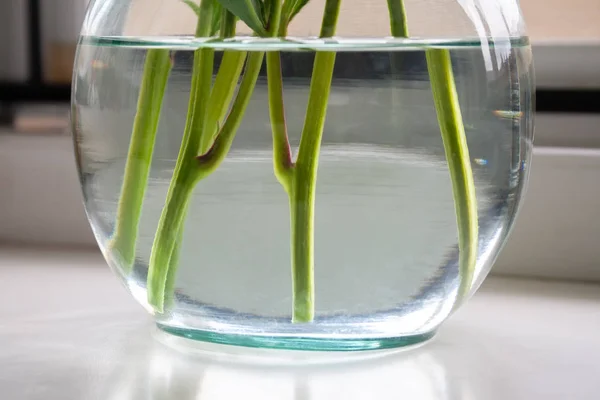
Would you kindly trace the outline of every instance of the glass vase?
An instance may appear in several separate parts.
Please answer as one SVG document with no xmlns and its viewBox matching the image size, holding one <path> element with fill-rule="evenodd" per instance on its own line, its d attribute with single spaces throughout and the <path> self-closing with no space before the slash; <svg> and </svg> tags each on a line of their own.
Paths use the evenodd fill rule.
<svg viewBox="0 0 600 400">
<path fill-rule="evenodd" d="M 531 52 L 517 0 L 412 0 L 312 1 L 272 0 L 92 0 L 79 41 L 73 81 L 73 133 L 85 204 L 91 225 L 108 264 L 162 330 L 191 339 L 246 346 L 317 350 L 362 350 L 402 346 L 430 339 L 445 320 L 474 293 L 489 271 L 509 233 L 527 183 L 533 136 L 533 81 Z"/>
</svg>

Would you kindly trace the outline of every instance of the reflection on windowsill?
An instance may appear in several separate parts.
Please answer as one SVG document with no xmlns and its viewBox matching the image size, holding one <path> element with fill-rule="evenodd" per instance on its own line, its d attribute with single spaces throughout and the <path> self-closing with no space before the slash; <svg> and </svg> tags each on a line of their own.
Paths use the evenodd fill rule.
<svg viewBox="0 0 600 400">
<path fill-rule="evenodd" d="M 471 397 L 463 379 L 456 379 L 456 368 L 443 362 L 444 346 L 428 345 L 407 351 L 400 350 L 350 353 L 314 353 L 250 349 L 189 342 L 184 339 L 178 339 L 157 331 L 151 345 L 136 347 L 142 349 L 142 354 L 133 354 L 122 353 L 123 360 L 102 385 L 107 390 L 102 397 L 109 400 L 134 400 L 139 399 L 168 400 L 257 399 L 297 400 L 344 399 L 402 399 L 431 400 L 466 399 Z"/>
</svg>

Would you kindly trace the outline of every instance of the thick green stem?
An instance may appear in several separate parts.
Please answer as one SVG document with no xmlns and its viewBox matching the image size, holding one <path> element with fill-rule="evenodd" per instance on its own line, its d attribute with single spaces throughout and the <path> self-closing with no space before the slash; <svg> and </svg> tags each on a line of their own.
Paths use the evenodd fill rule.
<svg viewBox="0 0 600 400">
<path fill-rule="evenodd" d="M 196 170 L 195 159 L 200 148 L 203 133 L 206 123 L 214 54 L 212 49 L 199 49 L 195 53 L 189 105 L 185 131 L 174 172 L 168 192 L 167 199 L 160 218 L 150 257 L 147 288 L 149 304 L 155 307 L 158 312 L 163 312 L 164 308 L 165 290 L 169 269 L 173 268 L 170 261 L 176 242 L 182 234 L 183 222 L 185 218 L 188 202 L 196 182 Z"/>
<path fill-rule="evenodd" d="M 176 274 L 179 261 L 180 253 L 182 244 L 183 232 L 181 228 L 176 239 L 174 248 L 169 259 L 168 273 L 165 285 L 165 302 L 164 307 L 168 308 L 172 307 L 175 301 Z M 187 214 L 187 210 L 184 210 L 184 214 Z"/>
<path fill-rule="evenodd" d="M 211 147 L 219 131 L 228 110 L 228 107 L 235 93 L 236 87 L 236 83 L 239 79 L 246 57 L 247 52 L 239 51 L 226 51 L 224 55 L 212 89 L 209 104 L 209 109 L 207 115 L 207 124 L 206 131 L 201 137 L 201 141 L 198 154 L 205 154 Z"/>
<path fill-rule="evenodd" d="M 207 125 L 208 106 L 211 87 L 214 56 L 214 49 L 200 49 L 195 51 L 192 75 L 192 79 L 186 124 L 181 146 L 163 210 L 159 222 L 150 257 L 147 282 L 148 302 L 159 312 L 164 312 L 165 290 L 169 271 L 172 267 L 170 261 L 176 242 L 182 234 L 183 224 L 189 199 L 196 181 L 196 167 L 195 158 L 199 152 Z M 202 0 L 200 4 L 200 12 L 195 36 L 204 37 L 210 35 L 212 28 L 212 18 L 216 0 Z"/>
<path fill-rule="evenodd" d="M 203 121 L 205 125 L 196 136 L 199 141 L 197 145 L 198 149 L 194 155 L 206 153 L 212 146 L 227 112 L 236 88 L 231 82 L 238 82 L 246 56 L 246 52 L 229 51 L 224 54 L 208 103 L 208 110 Z M 172 252 L 168 258 L 168 264 L 166 268 L 167 275 L 164 294 L 165 302 L 163 306 L 171 306 L 174 300 L 174 294 L 176 275 L 182 243 L 185 218 L 187 214 L 186 206 L 181 217 L 179 231 L 175 239 Z M 226 38 L 233 36 L 235 32 L 236 17 L 224 8 L 222 10 L 220 36 Z M 191 160 L 191 150 L 187 157 L 177 160 Z M 193 162 L 189 161 L 190 165 L 185 168 L 194 169 Z M 200 34 L 206 33 L 204 29 L 197 28 Z M 192 143 L 189 147 L 191 149 L 195 148 L 196 144 Z M 208 22 L 199 20 L 199 25 Z M 202 54 L 197 54 L 199 62 Z M 207 68 L 208 61 L 203 65 Z M 191 196 L 190 190 L 186 196 Z M 210 28 L 215 30 L 215 25 Z M 209 12 L 208 8 L 205 12 Z M 190 101 L 190 109 L 192 108 Z"/>
<path fill-rule="evenodd" d="M 289 196 L 291 217 L 291 238 L 293 297 L 292 321 L 296 323 L 311 322 L 314 318 L 315 300 L 314 281 L 314 219 L 315 195 L 318 161 L 336 55 L 335 52 L 317 52 L 315 59 L 307 109 L 298 155 L 297 162 L 293 165 L 287 134 L 283 101 L 283 84 L 281 70 L 280 54 L 274 52 L 267 54 L 267 60 L 270 114 L 273 135 L 274 153 L 273 159 L 275 174 Z M 341 0 L 327 0 L 325 7 L 320 37 L 334 36 Z M 270 22 L 270 31 L 272 36 L 285 34 L 286 28 L 285 23 L 280 25 L 281 11 L 277 9 Z M 280 7 L 282 3 L 276 2 L 275 6 Z"/>
<path fill-rule="evenodd" d="M 212 90 L 211 85 L 214 57 L 214 51 L 210 49 L 196 50 L 192 75 L 192 84 L 185 133 L 164 209 L 161 215 L 150 258 L 148 281 L 148 301 L 159 312 L 164 312 L 165 300 L 172 301 L 176 272 L 183 233 L 184 224 L 190 198 L 196 184 L 206 173 L 206 168 L 199 168 L 196 157 L 200 154 L 204 154 L 213 148 L 213 143 L 227 112 L 236 88 L 234 82 L 238 82 L 247 52 L 230 51 L 225 53 Z M 196 35 L 200 37 L 208 36 L 214 28 L 212 17 L 216 5 L 215 0 L 201 0 L 200 11 Z M 229 12 L 223 9 L 220 34 L 222 38 L 234 36 L 236 18 Z"/>
<path fill-rule="evenodd" d="M 198 22 L 197 21 L 195 36 L 198 37 L 206 37 L 210 36 L 213 29 L 213 24 L 214 10 L 218 5 L 217 0 L 201 0 L 199 7 Z"/>
<path fill-rule="evenodd" d="M 427 49 L 426 54 L 428 68 L 435 105 L 451 179 L 458 230 L 460 282 L 458 303 L 463 300 L 470 292 L 477 260 L 478 246 L 478 214 L 474 180 L 463 122 L 454 80 L 449 49 Z"/>
<path fill-rule="evenodd" d="M 459 254 L 460 285 L 455 307 L 468 296 L 472 285 L 477 260 L 478 248 L 478 212 L 474 180 L 463 122 L 454 78 L 449 50 L 432 48 L 426 51 L 426 58 L 438 121 L 442 137 L 452 185 L 458 233 Z M 408 37 L 408 32 L 404 7 L 402 0 L 388 0 L 392 35 L 399 37 Z"/>
<path fill-rule="evenodd" d="M 196 169 L 194 160 L 201 148 L 207 125 L 206 117 L 208 109 L 214 54 L 213 49 L 200 49 L 195 52 L 190 95 L 186 125 L 182 142 L 173 175 L 152 247 L 147 280 L 148 300 L 150 305 L 154 306 L 158 312 L 163 312 L 166 293 L 167 277 L 171 276 L 170 282 L 174 282 L 175 264 L 179 257 L 172 253 L 178 251 L 180 244 L 176 244 L 183 238 L 183 223 L 185 219 L 189 198 L 196 181 Z"/>
<path fill-rule="evenodd" d="M 335 35 L 340 8 L 341 0 L 326 0 L 321 27 L 320 34 L 320 38 L 329 38 Z"/>
<path fill-rule="evenodd" d="M 270 14 L 268 24 L 268 35 L 271 37 L 283 36 L 283 32 L 285 31 L 287 27 L 282 19 L 283 15 L 282 13 L 283 9 L 283 0 L 271 0 L 271 4 L 272 8 Z"/>
<path fill-rule="evenodd" d="M 205 154 L 211 147 L 214 142 L 227 113 L 236 89 L 236 82 L 238 82 L 248 52 L 242 51 L 225 51 L 211 93 L 208 112 L 206 134 L 202 135 L 202 140 L 200 145 L 199 154 Z M 223 39 L 229 38 L 235 35 L 235 29 L 236 17 L 230 12 L 223 7 L 221 21 L 220 37 Z"/>
<path fill-rule="evenodd" d="M 314 63 L 307 110 L 296 162 L 290 199 L 292 232 L 292 249 L 293 301 L 293 322 L 311 322 L 314 318 L 315 301 L 314 284 L 314 221 L 315 195 L 317 176 L 318 162 L 336 56 L 336 52 L 317 52 Z M 324 38 L 335 35 L 341 0 L 326 0 L 320 36 Z"/>
<path fill-rule="evenodd" d="M 171 261 L 183 228 L 186 212 L 193 189 L 198 181 L 211 174 L 225 158 L 230 148 L 255 86 L 263 59 L 263 53 L 254 53 L 248 59 L 247 65 L 236 97 L 229 113 L 214 143 L 207 153 L 199 156 L 197 151 L 193 155 L 185 156 L 180 172 L 174 175 L 169 192 L 167 201 L 160 220 L 151 255 L 148 280 L 148 300 L 157 312 L 164 312 L 165 300 L 172 295 L 166 291 L 169 282 L 173 282 L 176 266 Z"/>
<path fill-rule="evenodd" d="M 294 305 L 293 312 L 293 322 L 311 322 L 314 317 L 314 212 L 318 162 L 322 137 L 336 56 L 336 52 L 320 52 L 316 55 L 314 64 L 308 104 L 303 131 L 293 175 L 293 185 L 290 198 L 292 233 L 292 261 Z"/>
<path fill-rule="evenodd" d="M 282 185 L 287 193 L 289 194 L 291 190 L 292 168 L 292 156 L 287 133 L 283 94 L 283 83 L 280 54 L 279 52 L 267 52 L 267 70 L 269 111 L 272 131 L 273 143 L 273 163 L 275 176 Z M 273 37 L 284 34 L 286 26 L 286 21 L 281 21 L 282 17 L 282 0 L 274 0 L 269 22 L 269 34 Z"/>
<path fill-rule="evenodd" d="M 146 58 L 133 128 L 118 207 L 114 234 L 111 244 L 111 248 L 118 253 L 122 260 L 122 265 L 129 271 L 134 263 L 139 221 L 148 178 L 162 103 L 169 74 L 172 65 L 168 49 L 149 49 Z"/>
<path fill-rule="evenodd" d="M 388 6 L 390 22 L 391 34 L 395 37 L 402 38 L 406 38 L 409 36 L 407 24 L 405 8 L 403 0 L 387 0 Z"/>
<path fill-rule="evenodd" d="M 268 85 L 269 109 L 273 141 L 273 163 L 275 176 L 282 185 L 287 193 L 290 194 L 292 181 L 292 166 L 293 168 L 292 156 L 287 133 L 283 96 L 283 83 L 280 56 L 279 52 L 269 52 L 267 55 L 267 71 Z"/>
<path fill-rule="evenodd" d="M 258 79 L 264 56 L 264 52 L 254 52 L 248 58 L 245 71 L 239 87 L 238 92 L 230 111 L 211 149 L 205 154 L 197 157 L 196 160 L 198 167 L 198 179 L 202 179 L 215 171 L 224 160 L 230 149 L 245 112 Z"/>
<path fill-rule="evenodd" d="M 164 309 L 165 299 L 172 295 L 166 293 L 167 280 L 174 281 L 174 272 L 169 269 L 176 267 L 169 262 L 181 235 L 189 201 L 197 180 L 194 165 L 186 165 L 185 170 L 180 173 L 175 182 L 172 181 L 172 187 L 168 195 L 167 201 L 160 218 L 159 225 L 152 248 L 152 252 L 149 265 L 147 286 L 148 302 L 158 312 L 162 313 Z"/>
<path fill-rule="evenodd" d="M 220 33 L 220 38 L 229 38 L 235 36 L 235 31 L 237 19 L 235 15 L 223 7 L 222 10 L 221 22 Z"/>
</svg>

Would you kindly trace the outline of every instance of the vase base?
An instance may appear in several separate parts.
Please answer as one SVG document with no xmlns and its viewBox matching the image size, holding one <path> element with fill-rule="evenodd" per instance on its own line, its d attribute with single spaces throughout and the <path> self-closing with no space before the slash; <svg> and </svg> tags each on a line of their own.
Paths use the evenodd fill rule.
<svg viewBox="0 0 600 400">
<path fill-rule="evenodd" d="M 169 326 L 157 323 L 159 329 L 169 334 L 192 340 L 220 344 L 258 348 L 264 348 L 288 350 L 317 351 L 358 351 L 390 349 L 417 345 L 425 342 L 434 337 L 435 331 L 415 335 L 399 337 L 352 339 L 344 339 L 314 338 L 283 336 L 267 336 L 230 334 L 188 329 Z"/>
</svg>

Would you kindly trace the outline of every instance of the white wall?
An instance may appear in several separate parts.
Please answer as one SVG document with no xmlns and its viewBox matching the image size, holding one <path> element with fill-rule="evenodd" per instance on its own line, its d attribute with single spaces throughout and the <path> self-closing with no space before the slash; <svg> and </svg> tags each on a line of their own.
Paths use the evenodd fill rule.
<svg viewBox="0 0 600 400">
<path fill-rule="evenodd" d="M 600 40 L 600 0 L 519 0 L 525 18 L 530 36 L 535 41 L 543 41 L 553 39 Z M 473 32 L 473 28 L 460 5 L 464 6 L 475 3 L 488 5 L 493 8 L 500 4 L 511 4 L 507 0 L 405 0 L 406 7 L 410 20 L 415 22 L 410 28 L 413 35 L 429 34 L 434 31 L 440 35 Z M 149 30 L 158 33 L 192 33 L 195 25 L 194 18 L 185 5 L 169 0 L 133 0 L 128 23 L 129 28 L 128 33 L 134 34 Z M 352 0 L 343 2 L 338 25 L 339 35 L 388 35 L 387 4 L 385 0 Z M 292 24 L 289 34 L 317 34 L 323 9 L 324 0 L 312 0 Z M 163 15 L 162 19 L 157 19 L 154 15 Z M 147 12 L 140 12 L 141 8 Z"/>
</svg>

